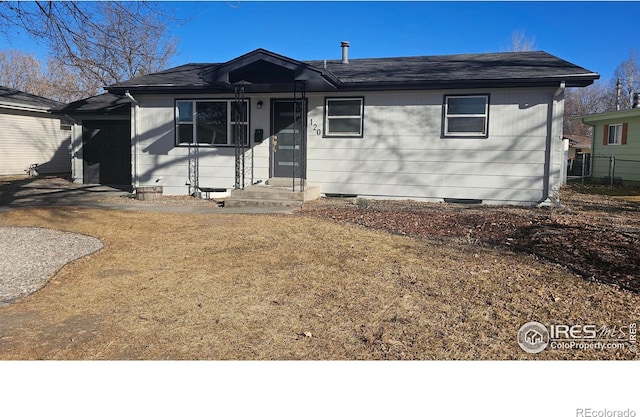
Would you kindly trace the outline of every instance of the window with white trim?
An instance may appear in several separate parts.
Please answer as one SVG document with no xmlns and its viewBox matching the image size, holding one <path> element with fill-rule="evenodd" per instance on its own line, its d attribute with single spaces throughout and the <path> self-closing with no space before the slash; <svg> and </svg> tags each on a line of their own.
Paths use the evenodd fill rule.
<svg viewBox="0 0 640 417">
<path fill-rule="evenodd" d="M 488 137 L 489 95 L 459 95 L 455 96 L 449 95 L 445 97 L 443 111 L 443 136 L 458 137 Z"/>
<path fill-rule="evenodd" d="M 608 145 L 621 145 L 622 143 L 623 125 L 621 124 L 614 124 L 608 126 Z"/>
<path fill-rule="evenodd" d="M 324 137 L 363 137 L 363 123 L 364 101 L 363 97 L 355 98 L 339 98 L 325 98 L 325 120 Z"/>
<path fill-rule="evenodd" d="M 244 138 L 245 146 L 249 146 L 248 125 L 248 101 L 243 101 L 244 107 L 238 115 L 235 100 L 176 100 L 175 111 L 176 133 L 176 143 L 181 146 L 190 144 L 197 145 L 234 146 L 237 132 Z"/>
</svg>

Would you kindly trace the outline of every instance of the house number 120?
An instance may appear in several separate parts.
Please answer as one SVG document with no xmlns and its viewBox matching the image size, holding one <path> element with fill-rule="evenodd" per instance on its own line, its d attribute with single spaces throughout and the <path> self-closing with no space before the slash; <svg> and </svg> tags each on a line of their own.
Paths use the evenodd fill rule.
<svg viewBox="0 0 640 417">
<path fill-rule="evenodd" d="M 310 118 L 310 124 L 312 132 L 313 132 L 318 136 L 322 135 L 321 134 L 321 129 L 319 129 L 317 123 L 314 123 L 312 118 L 311 120 Z"/>
</svg>

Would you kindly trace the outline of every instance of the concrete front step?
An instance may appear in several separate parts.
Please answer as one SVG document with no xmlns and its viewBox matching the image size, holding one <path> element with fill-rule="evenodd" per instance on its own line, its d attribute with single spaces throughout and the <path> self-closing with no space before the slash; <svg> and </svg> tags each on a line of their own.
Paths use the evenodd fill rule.
<svg viewBox="0 0 640 417">
<path fill-rule="evenodd" d="M 314 200 L 320 197 L 320 187 L 312 186 L 306 186 L 304 191 L 292 191 L 290 187 L 273 186 L 275 185 L 256 185 L 248 187 L 241 190 L 232 190 L 230 198 L 225 200 L 225 207 L 269 206 L 276 207 L 296 207 L 301 205 L 306 201 Z"/>
<path fill-rule="evenodd" d="M 275 177 L 273 178 L 269 178 L 265 183 L 270 186 L 281 187 L 287 187 L 291 189 L 295 183 L 296 190 L 298 190 L 303 180 L 296 178 L 297 179 L 287 178 Z M 306 180 L 304 180 L 305 186 L 306 184 Z"/>
<path fill-rule="evenodd" d="M 284 200 L 270 200 L 262 199 L 264 200 L 250 199 L 231 198 L 225 200 L 224 207 L 238 208 L 239 207 L 275 207 L 292 208 L 296 208 L 302 206 L 303 201 Z"/>
<path fill-rule="evenodd" d="M 319 187 L 305 187 L 305 191 L 293 191 L 289 188 L 271 186 L 258 185 L 247 187 L 241 190 L 234 190 L 230 193 L 232 198 L 247 199 L 253 199 L 284 200 L 307 201 L 319 198 L 320 196 L 320 191 Z"/>
</svg>

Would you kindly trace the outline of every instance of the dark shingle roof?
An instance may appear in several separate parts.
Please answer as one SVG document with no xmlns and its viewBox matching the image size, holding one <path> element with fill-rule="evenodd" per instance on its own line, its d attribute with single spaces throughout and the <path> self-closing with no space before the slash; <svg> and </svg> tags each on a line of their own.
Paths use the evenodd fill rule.
<svg viewBox="0 0 640 417">
<path fill-rule="evenodd" d="M 564 80 L 568 87 L 588 85 L 599 78 L 598 74 L 561 59 L 545 52 L 508 52 L 496 53 L 408 57 L 353 59 L 347 64 L 342 64 L 339 60 L 321 61 L 301 61 L 299 66 L 323 71 L 326 75 L 338 80 L 338 89 L 350 90 L 365 89 L 426 89 L 433 88 L 502 87 L 532 85 L 555 85 Z M 118 83 L 106 88 L 111 91 L 118 92 L 141 90 L 154 91 L 183 89 L 229 92 L 229 85 L 206 82 L 202 75 L 226 64 L 210 64 L 188 64 Z M 241 56 L 245 58 L 252 55 L 276 54 L 260 49 Z"/>
<path fill-rule="evenodd" d="M 56 101 L 10 88 L 0 86 L 0 106 L 5 105 L 26 108 L 34 108 L 40 110 L 47 110 L 52 107 L 60 105 L 61 103 Z"/>
<path fill-rule="evenodd" d="M 423 84 L 435 86 L 440 84 L 479 83 L 491 84 L 554 81 L 564 80 L 573 84 L 589 83 L 600 77 L 593 72 L 544 52 L 517 52 L 474 54 L 408 57 L 368 59 L 351 59 L 348 64 L 342 64 L 338 61 L 327 61 L 326 68 L 340 79 L 344 85 L 375 84 L 381 83 L 388 85 L 403 83 L 413 85 Z M 324 61 L 311 61 L 309 64 L 319 67 L 324 65 Z"/>
<path fill-rule="evenodd" d="M 69 104 L 56 106 L 50 110 L 54 113 L 75 114 L 89 113 L 94 114 L 98 113 L 103 114 L 128 114 L 130 107 L 130 100 L 126 97 L 108 93 L 83 99 Z"/>
<path fill-rule="evenodd" d="M 208 85 L 202 78 L 200 74 L 221 64 L 201 63 L 190 63 L 158 72 L 138 77 L 119 83 L 114 84 L 112 87 L 132 88 L 149 86 L 160 87 L 188 86 L 191 87 L 205 87 Z"/>
</svg>

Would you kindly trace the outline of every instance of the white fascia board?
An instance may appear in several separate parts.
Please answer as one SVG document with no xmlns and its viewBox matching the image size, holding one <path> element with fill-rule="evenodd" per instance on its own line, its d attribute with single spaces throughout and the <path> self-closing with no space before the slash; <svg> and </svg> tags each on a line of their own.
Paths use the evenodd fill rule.
<svg viewBox="0 0 640 417">
<path fill-rule="evenodd" d="M 571 119 L 581 121 L 586 124 L 589 124 L 589 122 L 594 122 L 606 120 L 614 120 L 624 118 L 636 117 L 640 117 L 640 108 L 636 108 L 634 109 L 622 110 L 595 114 L 583 116 L 578 116 Z"/>
<path fill-rule="evenodd" d="M 28 111 L 40 113 L 49 113 L 49 109 L 50 108 L 46 107 L 27 105 L 23 105 L 12 103 L 6 103 L 0 102 L 0 108 L 4 109 L 15 110 Z"/>
</svg>

